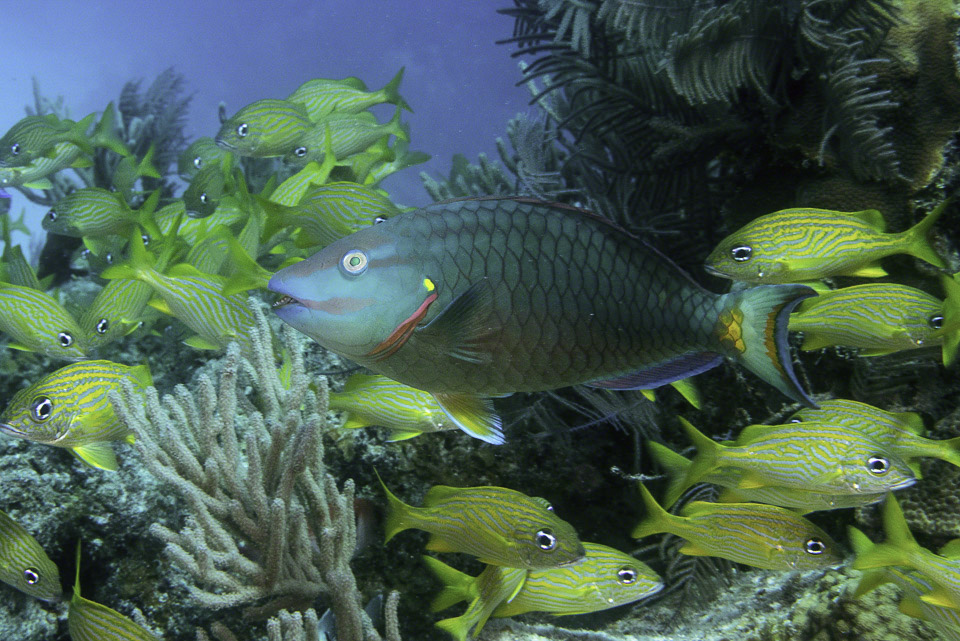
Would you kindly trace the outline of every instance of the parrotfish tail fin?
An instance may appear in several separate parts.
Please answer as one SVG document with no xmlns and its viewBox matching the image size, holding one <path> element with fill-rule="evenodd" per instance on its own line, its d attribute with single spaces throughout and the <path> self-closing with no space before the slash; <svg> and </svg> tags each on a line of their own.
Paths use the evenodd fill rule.
<svg viewBox="0 0 960 641">
<path fill-rule="evenodd" d="M 401 500 L 392 494 L 380 477 L 378 472 L 375 472 L 388 501 L 387 513 L 384 525 L 385 538 L 384 543 L 388 542 L 398 533 L 414 526 L 409 521 L 408 516 L 411 508 Z"/>
<path fill-rule="evenodd" d="M 120 138 L 116 135 L 115 116 L 115 110 L 114 103 L 111 101 L 104 110 L 103 114 L 94 131 L 91 140 L 94 146 L 104 147 L 122 156 L 128 156 L 132 154 Z M 159 174 L 151 177 L 160 178 Z M 148 151 L 148 157 L 152 153 Z M 138 175 L 147 175 L 138 173 Z"/>
<path fill-rule="evenodd" d="M 400 120 L 403 108 L 398 105 L 396 111 L 384 130 L 394 135 L 397 139 L 409 142 L 409 136 L 408 131 L 404 129 Z"/>
<path fill-rule="evenodd" d="M 435 399 L 450 419 L 461 430 L 473 437 L 495 445 L 502 445 L 505 441 L 502 429 L 502 422 L 499 416 L 495 411 L 491 400 L 465 394 L 434 394 Z"/>
<path fill-rule="evenodd" d="M 405 109 L 413 113 L 412 109 L 404 99 L 399 94 L 399 87 L 405 71 L 405 67 L 401 67 L 400 69 L 390 82 L 384 86 L 383 90 L 386 102 L 396 105 L 399 109 Z"/>
<path fill-rule="evenodd" d="M 882 569 L 875 569 L 863 573 L 854 593 L 854 597 L 858 597 L 868 593 L 881 585 L 890 581 L 889 576 L 886 570 Z M 855 555 L 859 556 L 866 553 L 872 549 L 875 545 L 863 532 L 856 528 L 851 526 L 848 529 L 850 543 Z"/>
<path fill-rule="evenodd" d="M 470 587 L 475 580 L 474 578 L 449 566 L 435 558 L 424 555 L 422 558 L 427 568 L 445 585 L 431 603 L 430 608 L 432 612 L 438 612 L 469 598 L 470 594 Z"/>
<path fill-rule="evenodd" d="M 72 128 L 67 134 L 67 140 L 77 146 L 85 153 L 92 154 L 93 150 L 90 138 L 87 136 L 87 132 L 95 121 L 96 113 L 91 113 L 80 121 L 74 124 Z"/>
<path fill-rule="evenodd" d="M 934 225 L 952 201 L 951 197 L 940 204 L 917 224 L 903 233 L 906 252 L 915 257 L 941 269 L 946 269 L 947 265 L 930 243 L 930 233 Z"/>
<path fill-rule="evenodd" d="M 682 487 L 687 488 L 699 482 L 705 476 L 716 467 L 718 456 L 723 446 L 702 433 L 683 417 L 678 417 L 682 427 L 697 449 L 697 453 L 687 469 L 682 481 Z"/>
<path fill-rule="evenodd" d="M 645 510 L 644 519 L 636 526 L 632 533 L 632 537 L 639 539 L 654 534 L 675 531 L 674 522 L 679 518 L 666 511 L 656 500 L 650 492 L 642 483 L 638 484 Z"/>
<path fill-rule="evenodd" d="M 690 460 L 660 443 L 648 441 L 648 449 L 651 455 L 667 473 L 670 478 L 663 500 L 663 507 L 668 508 L 675 503 L 689 486 L 686 482 L 687 472 L 692 464 Z"/>
<path fill-rule="evenodd" d="M 764 285 L 721 296 L 720 304 L 720 314 L 713 332 L 721 345 L 721 352 L 732 357 L 761 378 L 781 391 L 789 397 L 809 407 L 818 407 L 802 388 L 794 372 L 788 342 L 788 327 L 790 314 L 801 301 L 815 295 L 814 289 L 801 285 Z"/>
<path fill-rule="evenodd" d="M 910 558 L 914 552 L 920 550 L 919 544 L 915 540 L 907 525 L 901 508 L 893 495 L 888 493 L 883 509 L 883 518 L 886 541 L 882 544 L 878 544 L 863 553 L 859 553 L 851 567 L 859 570 L 897 565 L 901 566 L 912 567 Z"/>
</svg>

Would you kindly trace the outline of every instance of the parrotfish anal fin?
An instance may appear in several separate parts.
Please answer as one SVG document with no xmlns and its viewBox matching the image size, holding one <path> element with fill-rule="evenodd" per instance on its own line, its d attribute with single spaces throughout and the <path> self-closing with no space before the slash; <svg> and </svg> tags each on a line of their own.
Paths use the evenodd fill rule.
<svg viewBox="0 0 960 641">
<path fill-rule="evenodd" d="M 416 330 L 421 334 L 443 348 L 444 352 L 453 357 L 470 363 L 483 364 L 489 363 L 492 358 L 488 350 L 483 347 L 483 340 L 492 335 L 496 335 L 501 329 L 493 314 L 494 305 L 493 292 L 485 279 L 472 285 L 452 301 L 434 318 L 426 325 Z"/>
<path fill-rule="evenodd" d="M 700 352 L 685 355 L 638 371 L 619 378 L 587 382 L 588 386 L 611 389 L 629 390 L 634 389 L 649 389 L 658 387 L 699 374 L 719 365 L 723 360 L 722 356 L 714 352 Z"/>
<path fill-rule="evenodd" d="M 85 463 L 93 467 L 110 471 L 117 471 L 118 465 L 112 446 L 108 443 L 93 443 L 74 448 L 71 451 Z"/>
<path fill-rule="evenodd" d="M 505 440 L 502 431 L 502 423 L 500 418 L 496 413 L 490 400 L 467 394 L 434 394 L 435 399 L 450 419 L 463 431 L 473 437 L 497 445 L 503 444 Z"/>
</svg>

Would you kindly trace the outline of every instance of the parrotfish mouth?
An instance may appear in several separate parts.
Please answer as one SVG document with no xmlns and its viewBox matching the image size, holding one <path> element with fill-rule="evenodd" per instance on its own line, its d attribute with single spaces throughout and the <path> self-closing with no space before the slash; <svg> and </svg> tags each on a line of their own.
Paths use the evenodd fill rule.
<svg viewBox="0 0 960 641">
<path fill-rule="evenodd" d="M 283 295 L 276 301 L 272 304 L 271 308 L 275 309 L 287 306 L 293 304 L 300 304 L 298 300 L 292 297 L 287 295 Z"/>
</svg>

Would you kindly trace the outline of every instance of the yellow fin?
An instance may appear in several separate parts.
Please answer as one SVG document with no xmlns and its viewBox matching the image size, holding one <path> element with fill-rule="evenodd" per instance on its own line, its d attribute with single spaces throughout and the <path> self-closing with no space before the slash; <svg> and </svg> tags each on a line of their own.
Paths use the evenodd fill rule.
<svg viewBox="0 0 960 641">
<path fill-rule="evenodd" d="M 859 267 L 852 271 L 845 272 L 845 275 L 869 278 L 879 278 L 887 276 L 889 274 L 877 263 L 872 263 Z"/>
<path fill-rule="evenodd" d="M 696 544 L 689 542 L 682 546 L 679 550 L 680 553 L 690 556 L 713 556 L 713 555 Z"/>
<path fill-rule="evenodd" d="M 197 335 L 196 335 L 189 338 L 184 341 L 185 344 L 196 349 L 205 350 L 218 350 L 222 347 L 213 343 Z"/>
<path fill-rule="evenodd" d="M 877 231 L 882 233 L 886 231 L 887 227 L 887 223 L 884 217 L 880 211 L 873 209 L 869 209 L 855 212 L 848 212 L 847 215 L 857 218 Z"/>
<path fill-rule="evenodd" d="M 425 547 L 425 549 L 437 552 L 446 552 L 448 553 L 457 552 L 458 550 L 448 542 L 432 534 Z"/>
<path fill-rule="evenodd" d="M 117 471 L 118 465 L 113 448 L 109 443 L 92 443 L 71 449 L 72 453 L 79 458 L 85 463 L 93 467 L 109 471 Z"/>
<path fill-rule="evenodd" d="M 160 312 L 167 315 L 174 315 L 173 312 L 166 301 L 161 298 L 153 298 L 148 302 L 148 306 L 155 309 Z"/>
</svg>

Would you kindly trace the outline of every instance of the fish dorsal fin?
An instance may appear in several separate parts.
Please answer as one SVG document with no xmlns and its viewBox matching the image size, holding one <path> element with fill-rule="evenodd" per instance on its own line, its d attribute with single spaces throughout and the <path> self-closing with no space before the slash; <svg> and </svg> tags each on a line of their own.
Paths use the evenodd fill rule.
<svg viewBox="0 0 960 641">
<path fill-rule="evenodd" d="M 750 425 L 743 428 L 738 435 L 735 441 L 736 444 L 745 444 L 749 443 L 755 439 L 769 434 L 773 428 L 772 426 L 759 424 L 757 425 Z"/>
<path fill-rule="evenodd" d="M 846 215 L 857 218 L 877 231 L 881 233 L 886 232 L 887 227 L 887 223 L 884 217 L 880 211 L 873 209 L 869 209 L 856 212 L 848 212 Z"/>
<path fill-rule="evenodd" d="M 960 538 L 952 540 L 943 546 L 938 552 L 940 556 L 946 557 L 952 559 L 960 559 Z"/>
<path fill-rule="evenodd" d="M 492 334 L 498 333 L 500 328 L 493 321 L 494 300 L 492 290 L 488 282 L 484 279 L 472 285 L 453 300 L 435 317 L 422 327 L 415 330 L 425 337 L 429 337 L 432 343 L 442 346 L 445 353 L 457 359 L 476 364 L 485 364 L 491 362 L 492 356 L 483 346 L 483 340 Z"/>
<path fill-rule="evenodd" d="M 703 501 L 695 501 L 686 505 L 681 509 L 680 514 L 681 516 L 690 518 L 695 517 L 709 516 L 715 514 L 717 511 L 717 507 L 715 503 Z"/>
<path fill-rule="evenodd" d="M 911 412 L 894 412 L 893 415 L 903 428 L 916 435 L 922 436 L 927 432 L 922 418 L 919 413 Z"/>
<path fill-rule="evenodd" d="M 450 486 L 439 485 L 435 485 L 428 490 L 423 499 L 423 507 L 434 507 L 439 503 L 454 497 L 464 489 Z"/>
<path fill-rule="evenodd" d="M 438 403 L 453 423 L 461 430 L 473 437 L 497 445 L 503 444 L 505 440 L 502 431 L 502 423 L 500 418 L 496 413 L 490 400 L 467 394 L 445 394 L 435 393 L 434 397 Z"/>
</svg>

